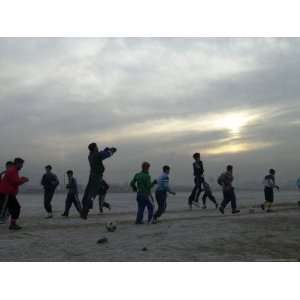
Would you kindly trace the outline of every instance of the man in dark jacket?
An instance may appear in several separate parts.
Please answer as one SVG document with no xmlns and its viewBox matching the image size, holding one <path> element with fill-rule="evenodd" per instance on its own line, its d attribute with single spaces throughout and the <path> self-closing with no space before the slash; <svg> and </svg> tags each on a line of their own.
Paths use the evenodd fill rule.
<svg viewBox="0 0 300 300">
<path fill-rule="evenodd" d="M 103 178 L 103 174 L 105 170 L 105 168 L 102 161 L 112 156 L 117 150 L 116 148 L 109 148 L 107 147 L 100 152 L 96 143 L 92 143 L 88 146 L 89 154 L 88 158 L 90 167 L 90 173 L 88 183 L 85 189 L 82 201 L 81 219 L 87 219 L 89 211 L 92 206 L 92 199 L 94 199 L 98 193 L 101 187 L 101 183 Z"/>
<path fill-rule="evenodd" d="M 203 162 L 201 161 L 201 157 L 200 153 L 195 153 L 193 156 L 194 160 L 195 160 L 193 164 L 194 184 L 195 184 L 191 194 L 189 197 L 188 202 L 190 209 L 192 209 L 192 205 L 194 204 L 198 206 L 199 198 L 200 195 L 202 191 L 202 184 L 204 180 L 204 171 Z"/>
<path fill-rule="evenodd" d="M 53 198 L 56 189 L 59 184 L 59 181 L 56 175 L 52 173 L 52 167 L 48 164 L 45 168 L 46 172 L 43 176 L 41 182 L 42 187 L 43 185 L 44 191 L 44 207 L 47 213 L 46 219 L 51 218 L 53 217 L 52 211 L 52 207 L 51 202 Z"/>
<path fill-rule="evenodd" d="M 73 203 L 79 214 L 81 211 L 81 205 L 78 196 L 78 187 L 76 178 L 73 176 L 73 172 L 72 170 L 68 170 L 66 173 L 68 177 L 68 183 L 66 186 L 66 187 L 68 191 L 67 196 L 65 203 L 65 210 L 62 216 L 67 217 L 69 216 L 69 211 Z"/>
<path fill-rule="evenodd" d="M 237 209 L 235 191 L 232 183 L 234 179 L 233 174 L 233 166 L 229 165 L 228 165 L 225 172 L 220 175 L 218 179 L 218 184 L 222 186 L 223 194 L 223 200 L 221 204 L 219 209 L 222 214 L 224 214 L 224 210 L 226 206 L 227 206 L 229 202 L 231 203 L 232 213 L 233 214 L 239 213 L 241 211 Z"/>
</svg>

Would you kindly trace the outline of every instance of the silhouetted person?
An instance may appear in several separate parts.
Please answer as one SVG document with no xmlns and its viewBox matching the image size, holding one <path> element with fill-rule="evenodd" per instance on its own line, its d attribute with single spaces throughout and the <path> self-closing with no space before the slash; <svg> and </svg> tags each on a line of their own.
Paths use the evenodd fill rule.
<svg viewBox="0 0 300 300">
<path fill-rule="evenodd" d="M 52 174 L 52 166 L 48 165 L 45 168 L 46 173 L 43 176 L 41 180 L 41 185 L 43 186 L 44 190 L 44 207 L 47 213 L 46 219 L 54 217 L 53 216 L 52 211 L 52 207 L 51 202 L 53 198 L 56 189 L 59 184 L 59 181 L 57 177 L 53 172 Z"/>
<path fill-rule="evenodd" d="M 7 204 L 9 213 L 11 217 L 9 229 L 12 230 L 18 230 L 22 228 L 18 225 L 17 226 L 17 221 L 20 215 L 21 207 L 17 199 L 17 195 L 19 190 L 19 186 L 27 182 L 28 182 L 28 178 L 19 176 L 19 171 L 23 168 L 24 160 L 21 158 L 15 158 L 14 163 L 5 173 L 0 183 L 0 199 L 5 199 L 8 195 L 8 200 Z"/>
<path fill-rule="evenodd" d="M 149 173 L 150 165 L 147 161 L 142 164 L 142 171 L 136 174 L 130 183 L 130 185 L 135 193 L 137 191 L 137 204 L 138 208 L 137 211 L 137 215 L 135 224 L 144 224 L 143 219 L 144 211 L 147 206 L 148 213 L 148 223 L 152 223 L 153 215 L 154 208 L 151 195 L 151 189 L 157 182 L 155 179 L 152 183 Z"/>
<path fill-rule="evenodd" d="M 8 195 L 4 195 L 6 196 L 2 199 L 0 199 L 0 224 L 5 223 L 7 219 L 9 214 L 8 211 L 8 205 L 7 207 L 8 199 Z M 15 164 L 11 161 L 7 161 L 5 167 L 6 169 L 0 173 L 0 182 L 10 167 L 11 167 Z"/>
<path fill-rule="evenodd" d="M 236 207 L 236 197 L 233 185 L 232 184 L 234 179 L 233 174 L 233 166 L 229 165 L 228 165 L 226 169 L 226 172 L 222 173 L 218 179 L 218 184 L 222 185 L 223 195 L 223 200 L 221 204 L 219 209 L 222 214 L 224 214 L 224 210 L 229 202 L 231 203 L 232 213 L 235 214 L 240 212 Z"/>
<path fill-rule="evenodd" d="M 191 194 L 189 197 L 188 202 L 190 208 L 192 208 L 193 203 L 194 204 L 198 206 L 199 198 L 200 195 L 202 190 L 202 184 L 204 180 L 204 175 L 203 177 L 204 172 L 203 161 L 202 163 L 200 153 L 195 153 L 193 156 L 194 160 L 195 160 L 193 164 L 194 184 L 195 184 Z"/>
<path fill-rule="evenodd" d="M 73 204 L 80 215 L 81 209 L 81 205 L 78 196 L 78 187 L 76 178 L 73 176 L 73 172 L 72 170 L 68 170 L 66 173 L 68 178 L 68 183 L 66 186 L 67 190 L 68 190 L 66 199 L 65 204 L 65 209 L 63 214 L 62 215 L 62 216 L 67 217 L 69 216 L 69 212 L 72 205 Z"/>
<path fill-rule="evenodd" d="M 215 204 L 216 208 L 218 208 L 218 204 L 215 198 L 212 193 L 212 191 L 209 184 L 208 183 L 204 181 L 203 183 L 204 193 L 203 198 L 202 196 L 202 201 L 203 205 L 202 208 L 204 209 L 208 208 L 206 206 L 206 200 L 207 198 L 212 202 Z"/>
<path fill-rule="evenodd" d="M 279 192 L 279 187 L 280 186 L 276 185 L 275 178 L 276 171 L 274 169 L 270 169 L 269 172 L 269 174 L 265 176 L 263 181 L 264 187 L 264 192 L 265 200 L 264 204 L 261 205 L 261 207 L 264 211 L 266 207 L 266 212 L 272 212 L 271 208 L 274 201 L 274 188 L 276 188 Z"/>
<path fill-rule="evenodd" d="M 164 165 L 162 174 L 159 177 L 157 181 L 157 186 L 155 194 L 157 203 L 158 204 L 158 208 L 154 215 L 153 222 L 154 223 L 156 223 L 161 216 L 161 215 L 165 213 L 167 206 L 167 197 L 168 193 L 173 194 L 171 195 L 176 195 L 176 193 L 170 188 L 169 183 L 169 178 L 170 168 L 169 166 L 165 166 Z"/>
<path fill-rule="evenodd" d="M 102 151 L 99 151 L 98 147 L 96 143 L 92 143 L 88 146 L 89 154 L 88 158 L 90 166 L 90 173 L 88 183 L 85 189 L 82 201 L 82 205 L 81 218 L 83 219 L 87 219 L 88 213 L 92 205 L 92 201 L 97 195 L 100 189 L 101 183 L 103 178 L 103 174 L 105 170 L 104 165 L 102 161 L 112 156 L 117 150 L 116 148 L 106 148 Z"/>
</svg>

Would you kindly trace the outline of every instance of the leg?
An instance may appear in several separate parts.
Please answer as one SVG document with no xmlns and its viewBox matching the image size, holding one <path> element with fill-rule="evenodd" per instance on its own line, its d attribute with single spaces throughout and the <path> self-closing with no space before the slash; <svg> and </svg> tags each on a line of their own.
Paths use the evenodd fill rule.
<svg viewBox="0 0 300 300">
<path fill-rule="evenodd" d="M 216 206 L 217 204 L 215 197 L 211 194 L 213 193 L 209 193 L 208 197 L 210 201 L 214 203 Z"/>
<path fill-rule="evenodd" d="M 100 187 L 101 179 L 93 176 L 90 176 L 89 181 L 84 192 L 83 198 L 82 201 L 82 208 L 81 217 L 84 219 L 86 219 L 89 211 L 92 206 L 92 199 L 96 197 Z"/>
<path fill-rule="evenodd" d="M 203 207 L 206 207 L 206 200 L 208 196 L 206 192 L 205 192 L 202 198 L 202 201 Z"/>
<path fill-rule="evenodd" d="M 223 191 L 223 202 L 222 200 L 220 208 L 225 209 L 228 204 L 230 201 L 230 196 L 229 191 Z"/>
<path fill-rule="evenodd" d="M 152 201 L 151 201 L 149 196 L 146 196 L 145 199 L 145 205 L 147 206 L 148 214 L 148 223 L 152 223 L 151 222 L 153 219 L 153 215 L 154 207 Z"/>
<path fill-rule="evenodd" d="M 165 193 L 157 191 L 155 194 L 156 199 L 158 206 L 157 211 L 156 211 L 154 216 L 154 220 L 158 219 L 163 213 L 164 211 L 164 196 L 163 194 Z"/>
<path fill-rule="evenodd" d="M 197 192 L 198 188 L 197 178 L 195 176 L 194 181 L 194 187 L 189 197 L 189 205 L 192 205 L 192 202 L 195 201 L 195 196 Z"/>
<path fill-rule="evenodd" d="M 71 207 L 73 201 L 72 196 L 71 194 L 68 194 L 66 199 L 65 202 L 65 212 L 64 210 L 63 216 L 67 216 L 66 217 L 69 215 L 69 211 Z"/>
<path fill-rule="evenodd" d="M 146 204 L 145 206 L 145 201 L 142 194 L 138 193 L 137 196 L 137 211 L 136 224 L 142 224 L 143 222 L 143 217 L 145 208 Z"/>
<path fill-rule="evenodd" d="M 11 216 L 10 227 L 8 228 L 13 229 L 20 229 L 20 228 L 16 223 L 19 218 L 20 214 L 21 207 L 19 203 L 18 202 L 17 198 L 14 196 L 10 195 L 9 197 L 8 204 L 8 209 Z"/>
<path fill-rule="evenodd" d="M 78 195 L 77 194 L 73 196 L 73 202 L 76 209 L 80 214 L 82 209 L 81 207 L 81 204 L 78 198 Z"/>
<path fill-rule="evenodd" d="M 44 193 L 44 205 L 45 209 L 49 215 L 52 215 L 52 208 L 51 203 L 54 193 L 54 191 L 49 191 L 45 190 Z"/>
<path fill-rule="evenodd" d="M 230 193 L 230 197 L 232 212 L 235 212 L 237 210 L 236 203 L 236 197 L 234 189 L 232 189 Z"/>
</svg>

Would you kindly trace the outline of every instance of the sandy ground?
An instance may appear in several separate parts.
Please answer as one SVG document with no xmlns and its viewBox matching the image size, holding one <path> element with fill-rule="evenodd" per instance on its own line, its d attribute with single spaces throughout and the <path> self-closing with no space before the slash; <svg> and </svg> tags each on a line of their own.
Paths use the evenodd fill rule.
<svg viewBox="0 0 300 300">
<path fill-rule="evenodd" d="M 240 215 L 232 215 L 229 207 L 224 216 L 212 208 L 205 210 L 198 209 L 191 211 L 185 210 L 171 210 L 166 213 L 159 224 L 153 225 L 133 225 L 135 213 L 113 213 L 101 215 L 92 214 L 87 221 L 79 219 L 75 214 L 67 219 L 58 216 L 50 220 L 46 220 L 41 216 L 24 216 L 21 220 L 22 230 L 17 232 L 11 232 L 7 229 L 7 225 L 0 225 L 0 261 L 275 261 L 298 261 L 300 257 L 300 211 L 295 202 L 275 205 L 276 212 L 268 214 L 257 208 L 254 214 L 249 212 L 249 207 L 244 206 Z M 111 233 L 106 231 L 104 224 L 109 221 L 117 221 L 118 227 L 117 232 Z M 108 242 L 103 244 L 97 244 L 97 240 L 104 237 L 108 238 Z"/>
</svg>

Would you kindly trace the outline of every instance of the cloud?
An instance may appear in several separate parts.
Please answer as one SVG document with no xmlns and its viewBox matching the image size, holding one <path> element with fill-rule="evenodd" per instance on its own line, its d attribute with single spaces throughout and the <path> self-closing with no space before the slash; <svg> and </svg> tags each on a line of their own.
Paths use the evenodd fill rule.
<svg viewBox="0 0 300 300">
<path fill-rule="evenodd" d="M 231 38 L 214 39 L 196 38 L 122 38 L 91 39 L 47 38 L 0 38 L 0 106 L 1 162 L 15 155 L 25 156 L 30 175 L 35 176 L 46 162 L 57 162 L 60 172 L 74 164 L 78 170 L 81 180 L 85 180 L 88 169 L 86 147 L 89 142 L 98 140 L 102 147 L 112 143 L 121 149 L 113 163 L 108 162 L 112 181 L 122 181 L 133 169 L 132 164 L 148 157 L 155 162 L 163 163 L 162 159 L 170 160 L 181 173 L 176 177 L 179 183 L 191 180 L 190 158 L 193 151 L 201 151 L 216 173 L 215 163 L 237 156 L 240 169 L 243 173 L 256 172 L 258 166 L 281 163 L 280 168 L 289 176 L 296 176 L 296 172 L 289 167 L 296 162 L 300 147 L 296 139 L 299 120 L 299 109 L 300 43 L 298 39 L 244 38 L 239 39 Z M 249 166 L 250 156 L 256 163 Z"/>
</svg>

